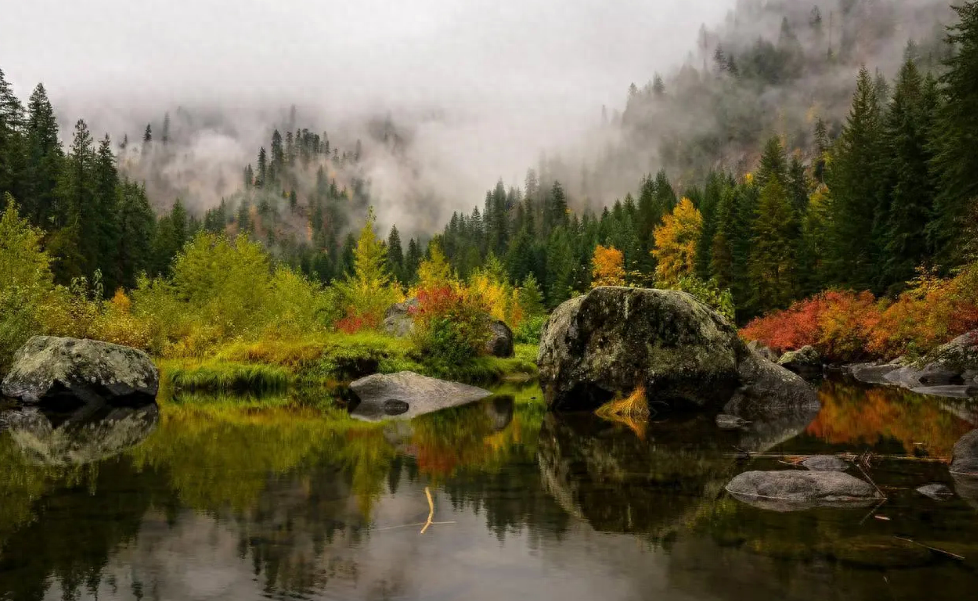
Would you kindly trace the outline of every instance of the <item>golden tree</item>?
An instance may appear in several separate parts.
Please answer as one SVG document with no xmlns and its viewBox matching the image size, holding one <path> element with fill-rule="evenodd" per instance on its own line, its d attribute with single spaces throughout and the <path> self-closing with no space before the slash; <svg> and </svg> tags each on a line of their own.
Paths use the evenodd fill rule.
<svg viewBox="0 0 978 601">
<path fill-rule="evenodd" d="M 611 286 L 621 286 L 625 285 L 624 253 L 611 246 L 606 247 L 599 245 L 595 249 L 592 261 L 592 287 Z"/>
<path fill-rule="evenodd" d="M 671 215 L 666 215 L 662 224 L 654 229 L 655 248 L 652 252 L 657 262 L 656 277 L 661 285 L 674 285 L 684 276 L 694 274 L 696 255 L 696 247 L 702 231 L 703 218 L 690 199 L 684 197 L 676 207 Z"/>
</svg>

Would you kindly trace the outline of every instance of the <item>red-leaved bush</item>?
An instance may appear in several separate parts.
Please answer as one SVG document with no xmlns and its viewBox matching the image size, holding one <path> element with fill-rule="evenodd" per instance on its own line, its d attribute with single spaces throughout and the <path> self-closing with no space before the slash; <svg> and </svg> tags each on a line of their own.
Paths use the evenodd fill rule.
<svg viewBox="0 0 978 601">
<path fill-rule="evenodd" d="M 844 362 L 868 359 L 891 359 L 901 356 L 919 356 L 955 337 L 978 327 L 978 293 L 973 284 L 974 274 L 968 271 L 952 279 L 941 279 L 924 274 L 912 283 L 912 288 L 893 301 L 876 299 L 869 291 L 860 293 L 829 291 L 795 303 L 787 309 L 753 320 L 740 331 L 745 339 L 759 341 L 776 351 L 794 350 L 806 345 L 815 346 L 829 361 Z"/>
</svg>

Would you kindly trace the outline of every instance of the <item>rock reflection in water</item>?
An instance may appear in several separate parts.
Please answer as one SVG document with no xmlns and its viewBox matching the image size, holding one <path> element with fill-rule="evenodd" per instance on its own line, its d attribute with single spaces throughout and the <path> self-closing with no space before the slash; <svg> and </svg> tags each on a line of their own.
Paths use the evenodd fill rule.
<svg viewBox="0 0 978 601">
<path fill-rule="evenodd" d="M 583 415 L 549 415 L 544 418 L 538 449 L 541 478 L 559 505 L 574 516 L 586 520 L 596 530 L 614 532 L 664 533 L 680 523 L 702 503 L 720 493 L 722 486 L 737 469 L 731 452 L 739 434 L 719 430 L 711 419 L 701 418 L 650 424 L 643 440 L 627 429 Z"/>
<path fill-rule="evenodd" d="M 4 416 L 11 437 L 28 459 L 37 464 L 57 466 L 82 465 L 103 460 L 123 452 L 139 444 L 153 432 L 159 420 L 159 410 L 154 402 L 137 407 L 115 407 L 103 406 L 93 411 L 87 406 L 69 414 L 61 414 L 45 412 L 35 408 L 28 408 L 7 412 Z"/>
</svg>

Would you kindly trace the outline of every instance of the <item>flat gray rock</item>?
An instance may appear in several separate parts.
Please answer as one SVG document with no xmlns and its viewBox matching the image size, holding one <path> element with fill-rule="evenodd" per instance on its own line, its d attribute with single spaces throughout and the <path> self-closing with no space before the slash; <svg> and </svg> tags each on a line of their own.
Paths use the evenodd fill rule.
<svg viewBox="0 0 978 601">
<path fill-rule="evenodd" d="M 738 429 L 747 426 L 750 422 L 742 417 L 726 414 L 718 414 L 715 419 L 717 426 L 722 429 Z"/>
<path fill-rule="evenodd" d="M 726 487 L 727 492 L 740 501 L 762 509 L 781 512 L 805 510 L 820 507 L 836 507 L 840 508 L 865 507 L 881 500 L 882 496 L 871 484 L 842 472 L 832 471 L 786 471 L 749 471 L 736 476 Z"/>
<path fill-rule="evenodd" d="M 808 457 L 800 464 L 811 471 L 844 471 L 848 469 L 849 465 L 847 462 L 836 456 L 830 455 L 819 455 Z"/>
<path fill-rule="evenodd" d="M 71 398 L 91 404 L 100 404 L 128 397 L 140 397 L 144 400 L 154 400 L 158 390 L 159 374 L 149 355 L 137 349 L 93 340 L 39 336 L 34 336 L 15 354 L 13 366 L 0 387 L 0 392 L 25 404 L 38 404 L 48 401 L 53 402 Z"/>
<path fill-rule="evenodd" d="M 379 421 L 385 419 L 410 419 L 425 414 L 453 407 L 461 406 L 491 396 L 491 392 L 473 386 L 441 380 L 424 376 L 411 372 L 401 372 L 394 374 L 375 374 L 358 380 L 350 384 L 350 388 L 356 396 L 359 402 L 351 412 L 351 416 L 368 421 Z"/>
<path fill-rule="evenodd" d="M 855 364 L 851 365 L 846 368 L 849 374 L 855 379 L 861 382 L 878 385 L 893 384 L 885 377 L 889 374 L 901 368 L 903 366 L 897 363 L 879 364 L 865 363 L 867 364 Z"/>
<path fill-rule="evenodd" d="M 920 487 L 916 489 L 917 492 L 936 501 L 943 501 L 953 496 L 954 495 L 953 491 L 944 484 L 936 483 L 932 483 Z"/>
</svg>

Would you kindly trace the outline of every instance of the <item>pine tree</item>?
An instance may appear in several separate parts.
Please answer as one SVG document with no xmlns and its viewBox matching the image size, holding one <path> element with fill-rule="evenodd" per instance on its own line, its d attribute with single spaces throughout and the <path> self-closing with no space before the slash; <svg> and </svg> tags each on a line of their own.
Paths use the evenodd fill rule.
<svg viewBox="0 0 978 601">
<path fill-rule="evenodd" d="M 548 305 L 553 308 L 570 298 L 575 262 L 567 231 L 563 228 L 556 228 L 549 237 L 546 252 L 547 294 Z"/>
<path fill-rule="evenodd" d="M 970 1 L 953 8 L 961 21 L 949 30 L 947 43 L 957 50 L 946 62 L 946 72 L 939 78 L 946 100 L 939 109 L 935 129 L 933 167 L 939 179 L 940 190 L 935 201 L 933 217 L 926 229 L 939 261 L 949 267 L 964 261 L 962 249 L 964 241 L 963 234 L 967 217 L 978 196 L 978 154 L 975 150 L 975 141 L 978 137 L 978 2 Z"/>
<path fill-rule="evenodd" d="M 409 241 L 404 263 L 404 273 L 405 283 L 410 283 L 416 280 L 418 268 L 423 258 L 419 243 L 416 239 L 412 238 Z"/>
<path fill-rule="evenodd" d="M 880 108 L 875 87 L 868 71 L 863 67 L 859 75 L 851 109 L 845 126 L 837 143 L 827 178 L 831 192 L 831 242 L 827 259 L 833 276 L 833 282 L 862 290 L 871 287 L 876 272 L 872 234 L 880 190 L 881 139 L 882 135 Z"/>
<path fill-rule="evenodd" d="M 169 113 L 166 113 L 164 117 L 161 136 L 161 141 L 164 146 L 168 146 L 170 139 L 170 118 Z"/>
<path fill-rule="evenodd" d="M 787 185 L 788 177 L 788 166 L 784 149 L 779 138 L 775 136 L 768 139 L 761 157 L 759 166 L 755 176 L 755 180 L 758 186 L 763 190 L 771 180 L 777 180 L 783 188 Z"/>
<path fill-rule="evenodd" d="M 796 259 L 795 255 L 797 234 L 795 213 L 783 186 L 776 178 L 772 177 L 761 193 L 757 218 L 754 224 L 754 239 L 750 257 L 749 276 L 754 295 L 752 305 L 756 312 L 765 312 L 772 309 L 785 308 L 795 297 L 798 288 Z"/>
<path fill-rule="evenodd" d="M 407 282 L 404 271 L 404 262 L 405 260 L 400 236 L 396 226 L 392 226 L 387 242 L 387 255 L 389 272 L 394 276 L 394 278 L 403 284 Z"/>
<path fill-rule="evenodd" d="M 930 254 L 924 225 L 934 210 L 935 187 L 929 167 L 932 157 L 928 143 L 932 131 L 937 99 L 936 84 L 932 79 L 925 83 L 912 59 L 908 60 L 901 69 L 884 123 L 886 156 L 884 160 L 887 189 L 883 192 L 889 201 L 879 215 L 880 227 L 879 241 L 881 261 L 884 265 L 880 286 L 881 291 L 892 286 L 899 287 L 914 276 L 915 269 L 926 261 Z"/>
<path fill-rule="evenodd" d="M 37 85 L 29 100 L 26 133 L 26 165 L 23 192 L 25 212 L 33 223 L 43 228 L 50 229 L 55 216 L 56 194 L 63 158 L 63 153 L 59 139 L 58 124 L 42 83 Z"/>
<path fill-rule="evenodd" d="M 257 163 L 257 176 L 255 182 L 255 188 L 264 188 L 268 180 L 268 170 L 267 155 L 264 147 L 261 147 L 259 153 Z"/>
<path fill-rule="evenodd" d="M 121 183 L 121 199 L 119 204 L 118 227 L 118 249 L 116 255 L 117 267 L 120 279 L 119 284 L 127 288 L 134 288 L 139 275 L 151 269 L 152 251 L 155 223 L 155 217 L 146 195 L 145 189 L 137 183 L 126 180 Z"/>
<path fill-rule="evenodd" d="M 23 108 L 5 78 L 4 73 L 0 69 L 0 199 L 6 194 L 17 195 L 21 194 L 20 183 L 23 168 L 22 161 L 24 155 L 23 142 L 23 131 L 24 121 Z"/>
<path fill-rule="evenodd" d="M 97 247 L 96 268 L 101 271 L 106 294 L 112 294 L 121 283 L 122 275 L 119 269 L 118 255 L 119 239 L 120 184 L 110 140 L 107 134 L 100 144 L 96 156 L 94 170 L 95 196 L 95 231 L 88 234 L 97 236 L 98 245 Z"/>
<path fill-rule="evenodd" d="M 57 203 L 55 209 L 55 223 L 61 230 L 56 254 L 70 255 L 72 259 L 56 263 L 55 270 L 59 281 L 66 282 L 78 276 L 91 277 L 99 265 L 99 221 L 101 217 L 96 196 L 96 157 L 91 134 L 84 120 L 79 120 L 76 124 L 72 144 L 57 189 Z"/>
</svg>

